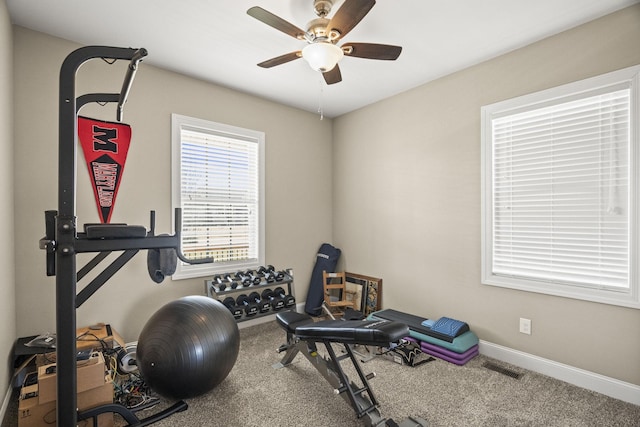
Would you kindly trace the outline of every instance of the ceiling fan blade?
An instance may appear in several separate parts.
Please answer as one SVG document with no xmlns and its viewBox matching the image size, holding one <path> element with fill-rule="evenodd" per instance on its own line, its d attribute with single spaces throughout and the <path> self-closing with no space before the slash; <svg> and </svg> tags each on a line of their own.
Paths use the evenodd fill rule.
<svg viewBox="0 0 640 427">
<path fill-rule="evenodd" d="M 295 38 L 301 39 L 304 37 L 305 31 L 292 24 L 285 20 L 262 8 L 257 6 L 247 9 L 247 14 L 264 23 Z"/>
<path fill-rule="evenodd" d="M 349 56 L 362 58 L 382 60 L 396 60 L 402 52 L 402 47 L 398 46 L 382 44 L 364 43 L 347 43 L 341 46 L 346 56 Z"/>
<path fill-rule="evenodd" d="M 324 79 L 328 86 L 329 85 L 334 84 L 342 81 L 341 73 L 338 65 L 336 63 L 336 66 L 331 70 L 323 73 L 323 75 Z"/>
<path fill-rule="evenodd" d="M 327 34 L 329 34 L 332 39 L 337 40 L 343 37 L 355 27 L 359 23 L 375 4 L 375 0 L 346 0 L 331 19 L 326 29 Z M 332 34 L 337 32 L 337 36 Z"/>
<path fill-rule="evenodd" d="M 276 57 L 270 59 L 262 62 L 257 65 L 263 68 L 269 68 L 286 63 L 292 61 L 301 57 L 301 51 L 295 51 Z"/>
</svg>

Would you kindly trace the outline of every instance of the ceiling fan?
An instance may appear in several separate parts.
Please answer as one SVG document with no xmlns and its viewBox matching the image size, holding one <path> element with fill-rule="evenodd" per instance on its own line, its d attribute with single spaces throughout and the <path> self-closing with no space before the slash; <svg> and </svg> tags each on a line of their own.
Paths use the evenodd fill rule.
<svg viewBox="0 0 640 427">
<path fill-rule="evenodd" d="M 301 50 L 288 53 L 262 62 L 256 65 L 265 68 L 269 68 L 289 62 L 302 57 L 308 62 L 311 68 L 322 73 L 325 81 L 328 85 L 340 82 L 342 78 L 338 63 L 343 56 L 382 60 L 393 60 L 398 59 L 403 47 L 383 44 L 347 42 L 337 47 L 337 43 L 359 23 L 375 4 L 375 0 L 345 0 L 343 4 L 331 18 L 328 17 L 335 0 L 314 0 L 313 5 L 318 18 L 311 20 L 307 25 L 307 31 L 303 30 L 268 11 L 258 6 L 248 9 L 247 14 L 276 29 L 297 39 L 306 41 L 308 44 Z"/>
</svg>

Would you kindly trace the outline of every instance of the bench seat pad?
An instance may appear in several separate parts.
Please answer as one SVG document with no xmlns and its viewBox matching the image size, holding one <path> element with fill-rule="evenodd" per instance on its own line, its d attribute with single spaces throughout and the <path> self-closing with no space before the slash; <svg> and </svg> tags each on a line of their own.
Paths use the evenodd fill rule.
<svg viewBox="0 0 640 427">
<path fill-rule="evenodd" d="M 293 312 L 286 312 L 277 314 L 277 322 L 289 332 L 294 333 L 299 339 L 313 341 L 323 341 L 338 342 L 348 344 L 355 344 L 379 346 L 388 346 L 391 342 L 396 342 L 409 335 L 409 328 L 403 323 L 385 320 L 329 320 L 314 322 L 310 316 Z"/>
</svg>

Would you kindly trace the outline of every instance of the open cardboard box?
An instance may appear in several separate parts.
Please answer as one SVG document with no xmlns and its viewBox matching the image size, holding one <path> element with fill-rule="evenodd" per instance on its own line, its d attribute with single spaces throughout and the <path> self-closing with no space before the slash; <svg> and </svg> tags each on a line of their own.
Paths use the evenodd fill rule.
<svg viewBox="0 0 640 427">
<path fill-rule="evenodd" d="M 77 352 L 91 350 L 101 351 L 105 348 L 125 348 L 126 344 L 123 339 L 116 330 L 112 328 L 109 324 L 100 323 L 92 326 L 79 328 L 76 331 L 76 348 Z M 39 367 L 46 364 L 56 363 L 57 354 L 54 351 L 36 355 L 36 365 Z"/>
<path fill-rule="evenodd" d="M 99 352 L 93 352 L 88 359 L 77 361 L 77 391 L 78 393 L 98 387 L 104 384 L 105 372 L 105 363 L 103 354 Z M 56 364 L 46 364 L 38 367 L 38 390 L 40 403 L 45 403 L 56 400 L 57 395 L 56 391 L 57 375 L 55 371 Z"/>
<path fill-rule="evenodd" d="M 112 328 L 110 324 L 105 324 L 102 323 L 90 326 L 76 329 L 76 347 L 78 351 L 92 349 L 103 350 L 103 345 L 108 348 L 125 347 L 124 339 L 120 336 L 116 330 Z"/>
<path fill-rule="evenodd" d="M 18 427 L 50 427 L 56 425 L 56 401 L 41 402 L 38 394 L 33 395 L 33 390 L 37 390 L 38 385 L 32 385 L 29 393 L 21 393 L 22 396 L 30 396 L 19 401 L 18 414 Z M 113 384 L 108 377 L 103 377 L 101 386 L 77 393 L 77 405 L 80 410 L 87 409 L 104 404 L 109 404 L 113 403 Z M 112 427 L 114 424 L 114 417 L 112 413 L 103 413 L 98 418 L 98 422 L 96 427 Z M 78 426 L 87 427 L 93 427 L 93 421 L 90 419 L 78 423 Z"/>
</svg>

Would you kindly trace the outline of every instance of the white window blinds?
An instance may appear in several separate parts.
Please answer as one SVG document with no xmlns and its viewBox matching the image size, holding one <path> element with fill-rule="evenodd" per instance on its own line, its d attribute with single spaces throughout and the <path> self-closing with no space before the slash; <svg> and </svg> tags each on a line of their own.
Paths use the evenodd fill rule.
<svg viewBox="0 0 640 427">
<path fill-rule="evenodd" d="M 258 143 L 254 141 L 181 127 L 181 203 L 183 211 L 182 249 L 187 258 L 213 257 L 216 263 L 244 260 L 258 260 L 258 207 L 259 199 L 258 164 Z"/>
<path fill-rule="evenodd" d="M 492 215 L 493 247 L 492 268 L 495 275 L 598 288 L 625 289 L 630 287 L 629 257 L 630 253 L 629 204 L 630 88 L 617 89 L 612 91 L 601 90 L 597 94 L 574 96 L 572 100 L 559 103 L 548 103 L 543 107 L 512 114 L 498 115 L 492 119 L 493 164 L 492 169 L 493 210 Z"/>
<path fill-rule="evenodd" d="M 172 279 L 176 280 L 206 276 L 255 268 L 264 264 L 265 252 L 265 134 L 262 132 L 176 114 L 171 114 L 172 166 L 172 207 L 181 209 L 182 224 L 181 231 L 181 249 L 187 259 L 212 258 L 214 262 L 195 264 L 179 262 Z"/>
</svg>

